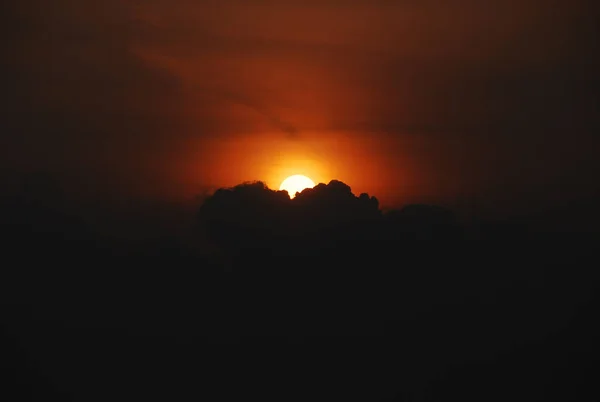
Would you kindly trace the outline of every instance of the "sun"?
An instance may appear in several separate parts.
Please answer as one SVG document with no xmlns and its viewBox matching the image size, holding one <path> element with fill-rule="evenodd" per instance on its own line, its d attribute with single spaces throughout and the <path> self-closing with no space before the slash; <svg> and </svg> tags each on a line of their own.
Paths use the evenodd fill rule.
<svg viewBox="0 0 600 402">
<path fill-rule="evenodd" d="M 288 177 L 282 182 L 280 186 L 280 190 L 286 190 L 290 196 L 290 198 L 294 198 L 297 192 L 301 192 L 303 190 L 307 188 L 312 188 L 316 185 L 311 179 L 303 175 L 293 175 Z"/>
</svg>

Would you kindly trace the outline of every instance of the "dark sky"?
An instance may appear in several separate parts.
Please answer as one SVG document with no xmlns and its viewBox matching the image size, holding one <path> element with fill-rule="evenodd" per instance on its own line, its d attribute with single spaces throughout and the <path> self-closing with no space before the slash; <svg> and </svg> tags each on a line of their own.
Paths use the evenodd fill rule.
<svg viewBox="0 0 600 402">
<path fill-rule="evenodd" d="M 316 181 L 343 180 L 356 191 L 376 195 L 385 207 L 419 200 L 452 203 L 478 202 L 497 207 L 559 203 L 593 196 L 597 190 L 597 134 L 600 126 L 598 88 L 598 14 L 589 0 L 517 0 L 387 0 L 253 0 L 147 0 L 141 1 L 7 0 L 0 7 L 3 50 L 0 158 L 5 179 L 36 169 L 53 175 L 74 193 L 117 197 L 130 195 L 184 200 L 209 189 L 261 178 L 275 188 L 287 174 L 304 173 Z"/>
</svg>

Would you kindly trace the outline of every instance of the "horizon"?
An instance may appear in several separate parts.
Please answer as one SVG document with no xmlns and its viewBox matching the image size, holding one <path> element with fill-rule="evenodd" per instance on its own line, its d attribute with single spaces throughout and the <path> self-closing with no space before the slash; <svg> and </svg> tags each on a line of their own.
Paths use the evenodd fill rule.
<svg viewBox="0 0 600 402">
<path fill-rule="evenodd" d="M 100 198 L 96 193 L 87 198 L 74 196 L 67 191 L 63 191 L 59 183 L 48 176 L 34 174 L 31 181 L 22 181 L 28 187 L 16 186 L 9 192 L 5 192 L 4 201 L 10 200 L 13 196 L 24 196 L 23 200 L 33 199 L 41 207 L 47 207 L 60 213 L 66 213 L 85 222 L 90 230 L 117 238 L 141 239 L 164 235 L 189 236 L 189 230 L 195 226 L 195 216 L 206 200 L 214 196 L 218 190 L 230 190 L 242 186 L 261 183 L 269 191 L 282 191 L 271 187 L 264 180 L 249 180 L 230 186 L 217 188 L 186 199 L 161 198 L 154 196 L 137 196 L 115 197 L 109 193 Z M 545 204 L 529 206 L 525 205 L 521 208 L 492 208 L 483 204 L 479 204 L 473 199 L 457 200 L 445 203 L 430 199 L 418 199 L 393 206 L 389 206 L 379 203 L 378 208 L 385 215 L 415 205 L 426 205 L 442 207 L 452 212 L 460 224 L 471 229 L 486 223 L 518 222 L 529 225 L 530 229 L 558 231 L 564 230 L 589 232 L 600 225 L 600 216 L 595 207 L 596 203 L 592 200 L 583 200 L 550 206 Z M 352 193 L 358 197 L 358 193 L 350 186 Z M 43 191 L 49 192 L 46 199 Z M 377 194 L 367 194 L 376 198 Z M 326 184 L 322 182 L 314 185 Z"/>
</svg>

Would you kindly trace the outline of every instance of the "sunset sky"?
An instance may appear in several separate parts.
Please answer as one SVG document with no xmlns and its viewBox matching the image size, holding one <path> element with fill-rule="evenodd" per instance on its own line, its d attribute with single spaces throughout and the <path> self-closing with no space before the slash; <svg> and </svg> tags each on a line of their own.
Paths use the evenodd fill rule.
<svg viewBox="0 0 600 402">
<path fill-rule="evenodd" d="M 597 137 L 600 126 L 598 88 L 598 16 L 592 1 L 574 0 L 419 0 L 277 0 L 147 0 L 141 1 L 7 0 L 0 6 L 3 52 L 2 128 L 0 151 L 3 179 L 38 170 L 49 173 L 75 193 L 119 197 L 136 196 L 178 199 L 251 180 L 263 180 L 276 189 L 286 176 L 303 173 L 317 182 L 339 179 L 350 185 L 356 193 L 365 192 L 377 196 L 385 207 L 416 201 L 504 203 L 560 203 L 597 194 Z"/>
</svg>

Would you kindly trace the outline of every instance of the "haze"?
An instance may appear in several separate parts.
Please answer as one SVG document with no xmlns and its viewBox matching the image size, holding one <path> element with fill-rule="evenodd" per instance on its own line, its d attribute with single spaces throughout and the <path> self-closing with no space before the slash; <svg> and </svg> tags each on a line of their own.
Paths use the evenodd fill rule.
<svg viewBox="0 0 600 402">
<path fill-rule="evenodd" d="M 183 201 L 217 188 L 251 180 L 265 180 L 273 189 L 286 177 L 300 169 L 319 183 L 337 179 L 350 183 L 355 191 L 376 194 L 384 207 L 429 201 L 455 206 L 477 204 L 480 209 L 505 210 L 541 205 L 560 205 L 597 195 L 594 133 L 598 131 L 597 42 L 597 28 L 591 1 L 367 1 L 185 1 L 91 2 L 22 0 L 3 2 L 1 16 L 5 48 L 1 158 L 7 185 L 25 172 L 42 171 L 55 178 L 72 194 L 113 199 L 132 196 Z"/>
</svg>

